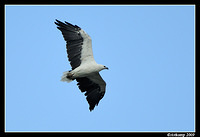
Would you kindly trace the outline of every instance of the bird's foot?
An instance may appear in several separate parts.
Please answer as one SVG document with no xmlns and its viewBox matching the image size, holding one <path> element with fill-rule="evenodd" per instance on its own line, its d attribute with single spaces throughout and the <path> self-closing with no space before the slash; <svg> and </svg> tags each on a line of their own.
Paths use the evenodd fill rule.
<svg viewBox="0 0 200 137">
<path fill-rule="evenodd" d="M 73 75 L 75 74 L 69 72 L 66 77 L 66 78 L 73 79 Z"/>
</svg>

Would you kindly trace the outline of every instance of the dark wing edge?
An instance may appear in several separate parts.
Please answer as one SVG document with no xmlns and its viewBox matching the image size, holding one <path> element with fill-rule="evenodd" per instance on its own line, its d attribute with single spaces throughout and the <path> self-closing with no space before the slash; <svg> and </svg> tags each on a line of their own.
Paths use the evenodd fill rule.
<svg viewBox="0 0 200 137">
<path fill-rule="evenodd" d="M 72 69 L 74 69 L 79 66 L 80 66 L 81 62 L 81 54 L 83 42 L 83 39 L 79 31 L 82 29 L 79 26 L 70 24 L 71 23 L 66 22 L 64 23 L 56 19 L 55 25 L 56 24 L 58 29 L 61 31 L 65 41 L 67 42 L 66 49 L 67 47 L 68 59 L 70 62 L 70 66 L 71 64 Z"/>
<path fill-rule="evenodd" d="M 85 92 L 85 95 L 89 105 L 89 110 L 91 111 L 93 110 L 95 106 L 97 106 L 100 100 L 104 97 L 105 92 L 105 88 L 106 87 L 102 88 L 102 85 L 100 85 L 94 82 L 89 78 L 88 77 L 84 77 L 82 78 L 77 78 L 76 80 L 78 83 L 77 84 L 79 88 L 82 91 L 80 92 Z M 102 79 L 100 75 L 99 75 L 101 79 Z M 105 85 L 107 84 L 103 85 L 103 86 L 107 86 Z M 104 80 L 103 82 L 105 83 Z"/>
</svg>

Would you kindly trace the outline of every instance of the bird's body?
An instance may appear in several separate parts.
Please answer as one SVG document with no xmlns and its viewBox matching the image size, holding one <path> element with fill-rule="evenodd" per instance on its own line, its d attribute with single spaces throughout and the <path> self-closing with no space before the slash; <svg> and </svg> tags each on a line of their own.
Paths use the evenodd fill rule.
<svg viewBox="0 0 200 137">
<path fill-rule="evenodd" d="M 109 69 L 103 65 L 99 64 L 97 64 L 95 60 L 94 60 L 92 48 L 92 42 L 90 37 L 86 32 L 76 25 L 73 25 L 67 22 L 64 23 L 57 20 L 56 20 L 55 24 L 58 25 L 58 29 L 62 32 L 64 38 L 67 43 L 66 47 L 67 47 L 68 58 L 72 67 L 72 69 L 73 70 L 64 72 L 61 81 L 72 82 L 75 78 L 78 83 L 79 88 L 82 92 L 86 92 L 85 95 L 87 96 L 87 100 L 90 106 L 90 111 L 94 109 L 95 105 L 98 105 L 99 101 L 104 97 L 106 84 L 105 82 L 100 75 L 99 72 L 100 71 L 104 69 Z"/>
<path fill-rule="evenodd" d="M 74 79 L 78 78 L 85 77 L 92 75 L 94 74 L 92 73 L 96 73 L 102 70 L 101 65 L 96 63 L 97 62 L 90 62 L 87 64 L 83 64 L 73 70 L 64 72 L 64 74 L 61 80 L 62 81 L 69 81 L 69 82 Z M 92 68 L 88 69 L 88 67 L 89 66 Z M 68 80 L 65 79 L 68 78 Z"/>
</svg>

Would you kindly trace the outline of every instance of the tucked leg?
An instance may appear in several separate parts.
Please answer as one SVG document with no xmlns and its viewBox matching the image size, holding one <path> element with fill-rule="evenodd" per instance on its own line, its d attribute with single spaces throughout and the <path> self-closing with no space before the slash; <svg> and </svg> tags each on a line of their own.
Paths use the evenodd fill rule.
<svg viewBox="0 0 200 137">
<path fill-rule="evenodd" d="M 74 74 L 70 72 L 67 74 L 67 78 L 68 78 L 73 80 L 73 76 Z"/>
</svg>

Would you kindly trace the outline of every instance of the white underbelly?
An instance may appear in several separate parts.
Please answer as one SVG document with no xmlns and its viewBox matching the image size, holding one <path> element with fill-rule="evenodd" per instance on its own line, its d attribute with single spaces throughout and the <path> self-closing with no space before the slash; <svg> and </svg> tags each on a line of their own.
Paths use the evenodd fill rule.
<svg viewBox="0 0 200 137">
<path fill-rule="evenodd" d="M 96 69 L 95 64 L 91 64 L 89 65 L 82 65 L 73 70 L 74 75 L 72 76 L 75 78 L 81 77 L 85 77 L 91 75 L 93 73 L 97 72 Z"/>
</svg>

